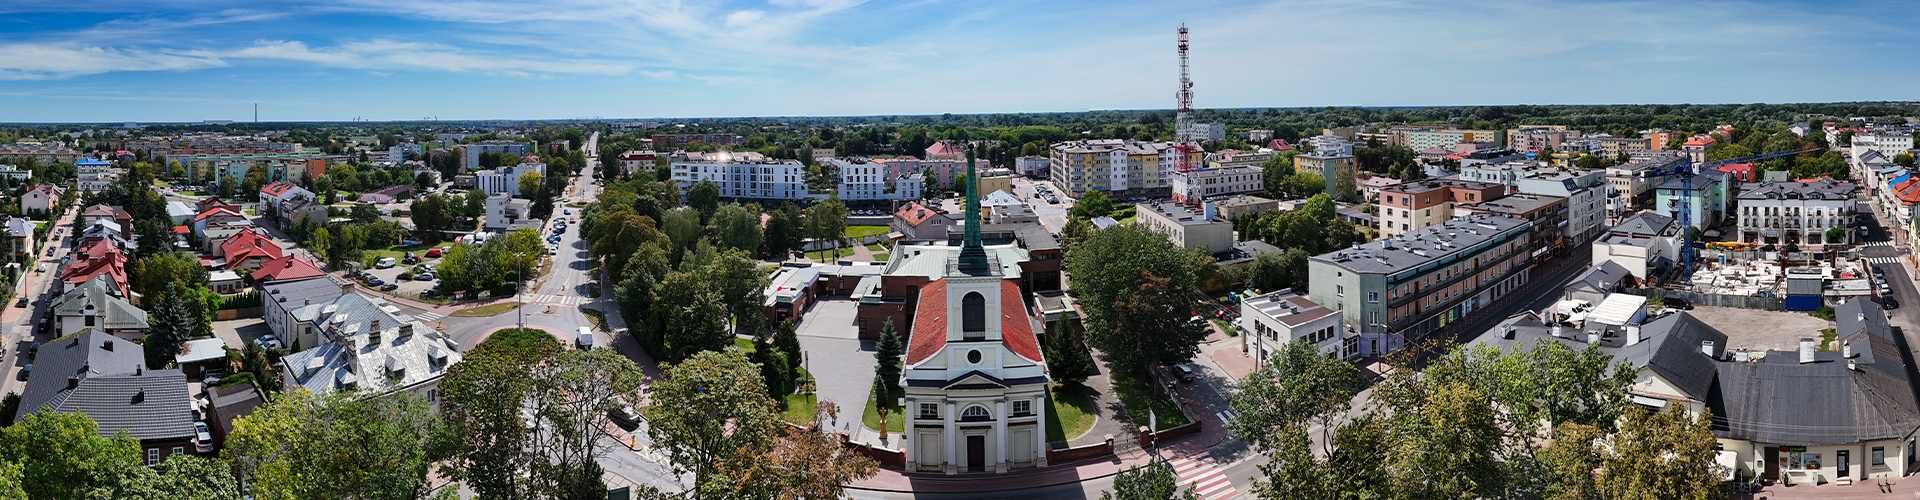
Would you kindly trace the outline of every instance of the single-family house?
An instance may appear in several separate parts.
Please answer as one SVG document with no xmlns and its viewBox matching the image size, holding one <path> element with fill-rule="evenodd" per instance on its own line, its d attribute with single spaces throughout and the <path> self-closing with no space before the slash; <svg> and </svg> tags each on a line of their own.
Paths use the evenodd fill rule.
<svg viewBox="0 0 1920 500">
<path fill-rule="evenodd" d="M 64 189 L 50 184 L 38 184 L 33 186 L 21 195 L 21 214 L 37 217 L 49 217 L 53 209 L 59 206 L 61 197 L 64 193 Z"/>
<path fill-rule="evenodd" d="M 148 313 L 134 305 L 124 291 L 106 275 L 99 275 L 66 291 L 52 301 L 49 308 L 58 335 L 66 335 L 97 328 L 114 335 L 132 341 L 138 341 L 144 337 L 149 327 Z"/>
<path fill-rule="evenodd" d="M 140 345 L 96 329 L 67 336 L 41 345 L 37 350 L 35 376 L 28 381 L 21 395 L 15 421 L 37 412 L 74 412 L 87 415 L 95 422 L 101 435 L 110 437 L 124 434 L 138 441 L 145 465 L 154 466 L 170 456 L 191 452 L 195 436 L 193 405 L 184 374 L 178 369 L 147 369 L 143 351 Z"/>
</svg>

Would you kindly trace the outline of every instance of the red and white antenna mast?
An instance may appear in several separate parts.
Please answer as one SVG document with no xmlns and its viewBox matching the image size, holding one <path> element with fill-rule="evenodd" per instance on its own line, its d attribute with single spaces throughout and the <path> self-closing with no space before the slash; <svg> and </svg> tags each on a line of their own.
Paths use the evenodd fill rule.
<svg viewBox="0 0 1920 500">
<path fill-rule="evenodd" d="M 1176 147 L 1180 154 L 1176 165 L 1177 171 L 1189 171 L 1192 167 L 1189 158 L 1193 152 L 1191 128 L 1192 124 L 1191 118 L 1192 84 L 1189 73 L 1189 39 L 1188 28 L 1182 23 L 1177 30 L 1177 49 L 1180 70 L 1179 87 L 1176 95 L 1177 101 L 1175 131 Z"/>
</svg>

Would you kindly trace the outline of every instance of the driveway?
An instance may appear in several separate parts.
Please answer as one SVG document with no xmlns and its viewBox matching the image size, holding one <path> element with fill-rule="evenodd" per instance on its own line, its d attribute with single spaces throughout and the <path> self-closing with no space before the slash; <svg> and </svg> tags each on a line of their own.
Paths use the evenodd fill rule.
<svg viewBox="0 0 1920 500">
<path fill-rule="evenodd" d="M 796 333 L 804 354 L 803 361 L 815 380 L 817 399 L 835 401 L 843 410 L 837 428 L 850 433 L 860 426 L 860 415 L 868 400 L 876 366 L 872 350 L 863 347 L 855 322 L 857 303 L 849 300 L 818 300 L 803 317 Z"/>
</svg>

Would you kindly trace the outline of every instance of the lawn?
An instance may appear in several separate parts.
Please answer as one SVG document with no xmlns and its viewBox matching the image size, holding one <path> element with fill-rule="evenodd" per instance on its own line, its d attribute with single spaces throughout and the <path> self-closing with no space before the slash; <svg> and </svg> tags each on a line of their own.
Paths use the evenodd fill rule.
<svg viewBox="0 0 1920 500">
<path fill-rule="evenodd" d="M 890 260 L 890 254 L 886 252 L 876 252 L 872 254 L 872 262 L 884 262 Z"/>
<path fill-rule="evenodd" d="M 892 408 L 886 418 L 886 431 L 892 434 L 898 434 L 904 432 L 904 411 L 899 408 Z M 862 420 L 864 426 L 871 429 L 880 429 L 880 419 L 874 398 L 869 398 L 864 410 Z"/>
<path fill-rule="evenodd" d="M 843 232 L 844 237 L 850 239 L 854 239 L 887 234 L 890 230 L 889 226 L 879 225 L 860 225 L 856 226 L 847 226 Z"/>
<path fill-rule="evenodd" d="M 875 253 L 884 253 L 890 250 L 884 243 L 877 242 L 864 245 L 867 249 Z"/>
<path fill-rule="evenodd" d="M 806 252 L 806 258 L 815 262 L 826 263 L 834 262 L 838 260 L 833 257 L 834 251 L 831 249 Z M 841 248 L 838 253 L 841 258 L 851 257 L 852 253 L 850 249 Z"/>
<path fill-rule="evenodd" d="M 1052 386 L 1048 392 L 1047 439 L 1050 443 L 1065 442 L 1087 432 L 1097 420 L 1096 395 L 1092 389 L 1080 384 L 1075 384 L 1068 386 Z"/>
<path fill-rule="evenodd" d="M 1218 329 L 1230 336 L 1237 336 L 1238 334 L 1237 330 L 1229 323 L 1223 320 L 1217 319 L 1210 319 L 1209 321 Z"/>
<path fill-rule="evenodd" d="M 453 312 L 450 316 L 463 317 L 490 317 L 512 311 L 519 304 L 509 301 L 487 305 L 464 309 Z"/>
<path fill-rule="evenodd" d="M 790 394 L 785 397 L 786 407 L 782 414 L 782 418 L 787 422 L 797 425 L 806 426 L 812 424 L 817 407 L 816 395 L 810 394 L 797 394 Z"/>
<path fill-rule="evenodd" d="M 748 338 L 736 336 L 733 343 L 735 347 L 746 353 L 751 353 L 755 351 L 756 347 L 753 340 Z"/>
<path fill-rule="evenodd" d="M 1150 379 L 1135 379 L 1135 377 L 1116 373 L 1112 380 L 1116 395 L 1128 413 L 1127 418 L 1129 422 L 1137 426 L 1149 424 L 1149 407 L 1157 417 L 1158 429 L 1166 429 L 1186 424 L 1187 420 L 1175 402 L 1161 394 L 1152 387 Z"/>
<path fill-rule="evenodd" d="M 363 260 L 372 261 L 376 261 L 381 258 L 392 257 L 397 261 L 401 260 L 406 252 L 413 252 L 419 257 L 424 257 L 424 252 L 429 249 L 433 248 L 434 245 L 424 245 L 404 246 L 396 246 L 378 249 L 371 249 L 363 250 Z"/>
</svg>

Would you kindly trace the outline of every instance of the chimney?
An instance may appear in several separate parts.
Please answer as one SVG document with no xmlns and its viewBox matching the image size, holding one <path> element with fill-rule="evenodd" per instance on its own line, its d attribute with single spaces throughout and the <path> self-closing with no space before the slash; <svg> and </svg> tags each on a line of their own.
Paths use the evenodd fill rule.
<svg viewBox="0 0 1920 500">
<path fill-rule="evenodd" d="M 69 389 L 73 389 L 77 388 L 80 382 L 81 378 L 77 376 L 72 376 L 68 378 L 67 387 Z"/>
<path fill-rule="evenodd" d="M 109 340 L 103 340 L 102 345 L 102 350 L 110 352 L 114 350 L 113 348 L 114 344 Z"/>
<path fill-rule="evenodd" d="M 1701 343 L 1701 352 L 1711 358 L 1715 356 L 1716 342 L 1712 340 L 1703 340 Z"/>
<path fill-rule="evenodd" d="M 132 397 L 131 402 L 134 404 L 140 404 L 144 402 L 145 396 L 145 389 L 139 389 Z"/>
<path fill-rule="evenodd" d="M 1513 326 L 1509 325 L 1502 328 L 1502 338 L 1510 340 L 1515 337 L 1515 330 Z"/>
<path fill-rule="evenodd" d="M 1842 349 L 1842 357 L 1848 359 L 1852 359 L 1854 355 L 1851 349 L 1850 341 L 1842 341 L 1841 345 Z"/>
<path fill-rule="evenodd" d="M 1625 325 L 1626 345 L 1631 346 L 1640 343 L 1642 340 L 1641 326 L 1637 325 Z"/>
<path fill-rule="evenodd" d="M 405 337 L 409 336 L 413 334 L 413 327 L 411 323 L 404 323 L 399 327 L 398 337 Z"/>
<path fill-rule="evenodd" d="M 1799 357 L 1799 363 L 1805 364 L 1815 362 L 1815 358 L 1816 344 L 1814 339 L 1810 338 L 1801 338 L 1799 341 L 1799 347 L 1798 351 Z"/>
</svg>

